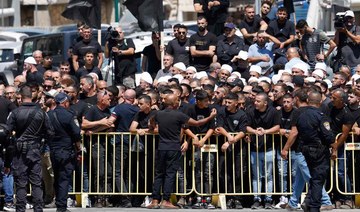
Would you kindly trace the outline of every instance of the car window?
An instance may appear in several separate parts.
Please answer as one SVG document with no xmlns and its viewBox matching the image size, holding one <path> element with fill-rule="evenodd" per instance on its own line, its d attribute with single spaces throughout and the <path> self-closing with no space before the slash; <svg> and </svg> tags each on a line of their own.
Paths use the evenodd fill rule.
<svg viewBox="0 0 360 212">
<path fill-rule="evenodd" d="M 14 60 L 14 54 L 12 49 L 0 49 L 0 62 L 10 62 Z"/>
<path fill-rule="evenodd" d="M 29 40 L 25 42 L 24 40 L 23 47 L 23 51 L 24 53 L 23 58 L 20 59 L 24 59 L 23 60 L 29 56 L 31 56 L 34 50 L 34 42 L 33 40 Z"/>
</svg>

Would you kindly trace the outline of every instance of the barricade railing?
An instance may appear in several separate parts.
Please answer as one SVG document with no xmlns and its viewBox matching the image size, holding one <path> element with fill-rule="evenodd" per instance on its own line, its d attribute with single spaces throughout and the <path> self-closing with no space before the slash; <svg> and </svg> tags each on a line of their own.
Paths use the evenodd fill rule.
<svg viewBox="0 0 360 212">
<path fill-rule="evenodd" d="M 360 182 L 355 180 L 360 179 L 360 171 L 359 167 L 360 161 L 360 156 L 359 152 L 360 148 L 359 137 L 353 132 L 351 132 L 348 137 L 348 138 L 342 147 L 338 148 L 337 157 L 335 161 L 335 177 L 333 180 L 336 186 L 336 190 L 343 195 L 360 195 Z M 336 138 L 338 138 L 341 134 L 340 132 Z"/>
<path fill-rule="evenodd" d="M 174 194 L 184 196 L 193 193 L 205 196 L 223 194 L 232 196 L 243 195 L 291 195 L 294 172 L 293 168 L 294 164 L 292 151 L 289 151 L 288 161 L 283 159 L 279 155 L 287 139 L 277 134 L 272 134 L 264 137 L 247 134 L 247 137 L 230 146 L 226 152 L 221 152 L 221 145 L 227 141 L 225 136 L 213 135 L 207 140 L 202 148 L 193 147 L 190 141 L 189 150 L 183 154 L 182 167 L 178 170 Z M 143 136 L 126 132 L 122 133 L 110 132 L 112 133 L 98 133 L 83 137 L 83 144 L 87 152 L 82 152 L 82 159 L 74 173 L 71 194 L 100 195 L 150 195 L 155 174 L 156 152 L 158 140 L 158 136 L 150 134 Z M 336 189 L 343 194 L 359 194 L 357 187 L 354 162 L 356 158 L 353 150 L 344 150 L 351 151 L 352 190 L 341 190 L 338 183 L 338 158 L 335 164 L 335 173 L 332 165 L 327 183 L 327 191 L 331 191 L 333 186 L 333 179 L 337 180 Z M 267 151 L 257 148 L 262 143 Z M 355 143 L 354 134 L 351 134 L 352 143 Z M 190 139 L 184 136 L 185 141 Z M 202 133 L 197 137 L 202 138 Z M 332 178 L 334 172 L 336 177 Z M 348 160 L 345 153 L 345 160 Z M 247 142 L 250 137 L 251 142 Z"/>
</svg>

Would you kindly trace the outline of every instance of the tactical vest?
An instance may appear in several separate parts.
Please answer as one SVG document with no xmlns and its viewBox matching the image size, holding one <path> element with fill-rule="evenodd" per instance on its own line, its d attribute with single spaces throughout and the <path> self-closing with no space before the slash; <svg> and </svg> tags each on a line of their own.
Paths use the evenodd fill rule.
<svg viewBox="0 0 360 212">
<path fill-rule="evenodd" d="M 302 43 L 303 45 L 303 49 L 305 50 L 305 54 L 307 55 L 309 64 L 311 69 L 314 69 L 316 61 L 316 55 L 320 53 L 322 45 L 320 40 L 320 36 L 319 31 L 315 29 L 315 30 L 311 35 L 307 35 L 306 38 L 307 39 L 303 41 L 306 43 Z"/>
</svg>

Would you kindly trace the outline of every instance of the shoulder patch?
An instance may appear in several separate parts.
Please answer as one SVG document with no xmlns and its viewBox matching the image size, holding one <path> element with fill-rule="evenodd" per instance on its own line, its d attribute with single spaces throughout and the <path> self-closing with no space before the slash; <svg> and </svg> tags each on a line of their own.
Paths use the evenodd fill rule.
<svg viewBox="0 0 360 212">
<path fill-rule="evenodd" d="M 329 132 L 331 128 L 330 127 L 330 123 L 326 121 L 326 122 L 323 123 L 323 125 L 325 128 L 325 130 L 326 128 Z"/>
</svg>

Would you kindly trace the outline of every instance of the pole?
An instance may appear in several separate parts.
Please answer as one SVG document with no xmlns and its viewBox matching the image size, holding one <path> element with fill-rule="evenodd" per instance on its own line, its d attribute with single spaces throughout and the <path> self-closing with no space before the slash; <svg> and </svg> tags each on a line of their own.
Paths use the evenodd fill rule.
<svg viewBox="0 0 360 212">
<path fill-rule="evenodd" d="M 5 18 L 4 20 L 4 0 L 2 0 L 1 4 L 2 8 L 1 10 L 2 12 L 1 11 L 2 15 L 2 26 L 6 25 L 4 23 Z"/>
<path fill-rule="evenodd" d="M 37 0 L 35 0 L 35 13 L 34 22 L 34 26 L 37 26 L 38 24 L 38 5 Z"/>
<path fill-rule="evenodd" d="M 114 6 L 115 12 L 114 10 L 115 14 L 115 22 L 119 22 L 119 0 L 114 0 Z"/>
</svg>

